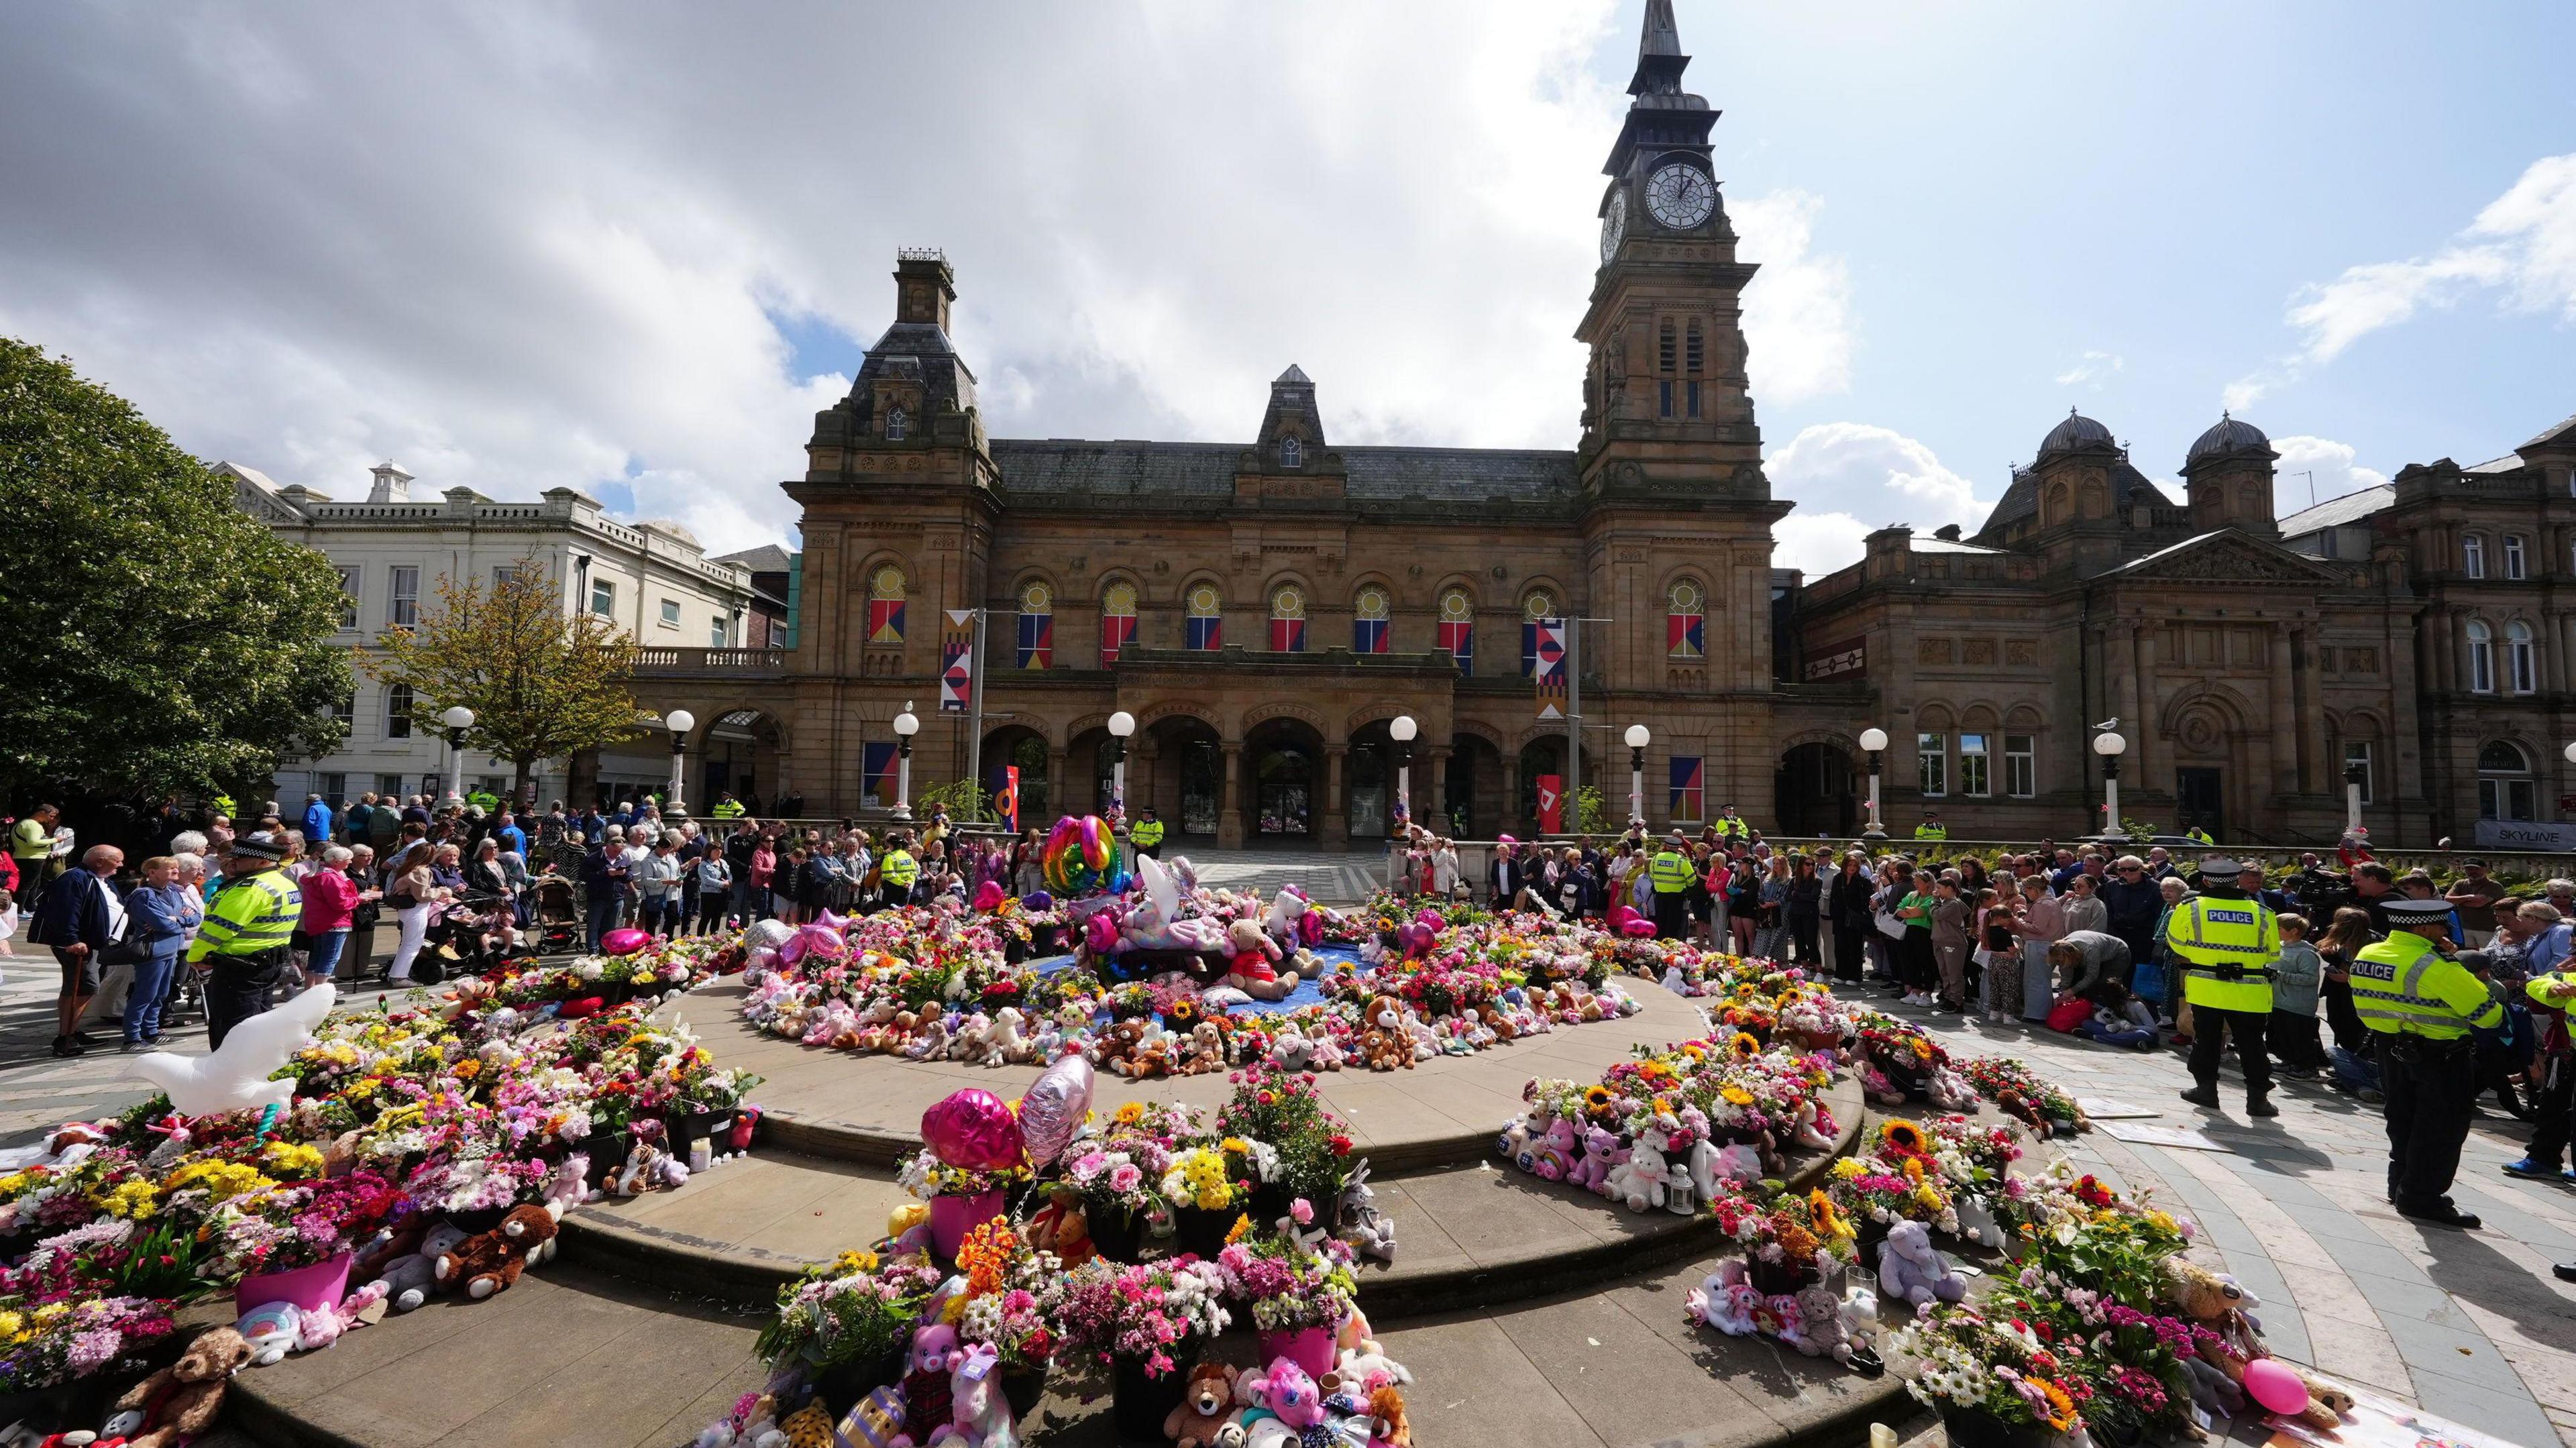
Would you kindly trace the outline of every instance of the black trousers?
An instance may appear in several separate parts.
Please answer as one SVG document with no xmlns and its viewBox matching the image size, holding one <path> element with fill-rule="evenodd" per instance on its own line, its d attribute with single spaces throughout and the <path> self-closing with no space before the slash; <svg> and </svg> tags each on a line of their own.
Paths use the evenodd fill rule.
<svg viewBox="0 0 2576 1448">
<path fill-rule="evenodd" d="M 908 904 L 912 886 L 887 883 L 881 886 L 880 909 L 898 909 Z"/>
<path fill-rule="evenodd" d="M 1874 927 L 1867 921 L 1856 923 L 1837 923 L 1833 933 L 1835 948 L 1835 973 L 1838 980 L 1856 982 L 1862 980 L 1865 944 L 1868 936 Z"/>
<path fill-rule="evenodd" d="M 1659 939 L 1682 939 L 1690 934 L 1688 905 L 1685 893 L 1680 891 L 1664 892 L 1659 891 L 1654 894 L 1656 932 Z"/>
<path fill-rule="evenodd" d="M 2474 1112 L 2478 1081 L 2473 1044 L 2464 1037 L 2456 1042 L 2434 1042 L 2382 1033 L 2379 1038 L 2386 1129 L 2391 1145 L 2388 1181 L 2390 1193 L 2401 1208 L 2431 1208 L 2446 1203 Z"/>
<path fill-rule="evenodd" d="M 1819 918 L 1816 914 L 1791 911 L 1787 916 L 1795 963 L 1804 966 L 1814 966 L 1822 964 L 1819 949 Z"/>
<path fill-rule="evenodd" d="M 2270 1018 L 2270 1044 L 2284 1065 L 2322 1071 L 2330 1065 L 2319 1042 L 2318 1019 L 2313 1013 L 2302 1015 L 2291 1011 L 2274 1010 Z"/>
<path fill-rule="evenodd" d="M 2546 1071 L 2535 1108 L 2536 1117 L 2528 1155 L 2551 1167 L 2559 1167 L 2570 1143 L 2572 1125 L 2576 1125 L 2576 1056 L 2563 1054 L 2546 1058 Z"/>
<path fill-rule="evenodd" d="M 1897 981 L 1910 992 L 1920 993 L 1934 988 L 1938 981 L 1938 968 L 1929 930 L 1913 928 L 1910 924 L 1904 935 L 1895 942 L 1894 961 Z"/>
<path fill-rule="evenodd" d="M 2265 1043 L 2270 1022 L 2270 1011 L 2223 1011 L 2194 1004 L 2193 1042 L 2188 1060 L 2189 1070 L 2197 1083 L 2214 1087 L 2218 1079 L 2225 1037 L 2233 1037 L 2235 1055 L 2246 1079 L 2249 1095 L 2268 1093 L 2273 1082 Z"/>
<path fill-rule="evenodd" d="M 270 1009 L 270 991 L 288 967 L 287 950 L 280 948 L 255 956 L 217 956 L 204 982 L 204 993 L 210 1049 L 219 1048 L 234 1025 Z"/>
</svg>

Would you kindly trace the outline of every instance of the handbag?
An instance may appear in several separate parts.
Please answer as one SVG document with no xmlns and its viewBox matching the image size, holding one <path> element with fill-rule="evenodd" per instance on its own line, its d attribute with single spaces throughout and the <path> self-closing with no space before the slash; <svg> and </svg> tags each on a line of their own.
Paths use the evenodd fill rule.
<svg viewBox="0 0 2576 1448">
<path fill-rule="evenodd" d="M 2056 1005 L 2049 1012 L 2045 1022 L 2051 1030 L 2062 1032 L 2072 1032 L 2091 1016 L 2093 1007 L 2090 1003 L 2081 999 L 2072 999 Z"/>
<path fill-rule="evenodd" d="M 1907 928 L 1905 922 L 1892 911 L 1883 909 L 1876 912 L 1873 917 L 1875 925 L 1880 934 L 1894 940 L 1903 940 Z"/>
<path fill-rule="evenodd" d="M 2161 1003 L 2165 997 L 2167 982 L 2165 966 L 2161 961 L 2149 960 L 2140 963 L 2134 968 L 2131 993 L 2145 1000 Z"/>
</svg>

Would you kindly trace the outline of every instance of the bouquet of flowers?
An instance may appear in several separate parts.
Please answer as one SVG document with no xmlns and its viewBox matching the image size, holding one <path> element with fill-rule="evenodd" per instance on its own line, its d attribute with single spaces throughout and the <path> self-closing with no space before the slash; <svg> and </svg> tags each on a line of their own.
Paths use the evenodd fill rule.
<svg viewBox="0 0 2576 1448">
<path fill-rule="evenodd" d="M 1222 1250 L 1218 1261 L 1230 1298 L 1248 1309 L 1258 1330 L 1283 1332 L 1315 1327 L 1336 1328 L 1349 1316 L 1356 1293 L 1349 1245 L 1327 1237 L 1317 1252 L 1273 1234 L 1245 1234 Z"/>
<path fill-rule="evenodd" d="M 940 1271 L 917 1259 L 883 1262 L 872 1252 L 848 1251 L 828 1263 L 813 1266 L 780 1291 L 777 1314 L 757 1339 L 756 1352 L 773 1371 L 796 1363 L 810 1370 L 883 1357 L 903 1349 L 922 1306 L 943 1281 Z"/>
<path fill-rule="evenodd" d="M 1179 1369 L 1195 1345 L 1224 1332 L 1232 1318 L 1221 1302 L 1227 1287 L 1219 1264 L 1186 1257 L 1147 1264 L 1120 1265 L 1096 1260 L 1056 1277 L 1040 1296 L 1041 1311 L 1059 1329 L 1060 1351 L 1085 1355 L 1103 1362 L 1122 1357 L 1138 1363 L 1149 1377 L 1163 1377 Z"/>
<path fill-rule="evenodd" d="M 1979 1093 L 1995 1103 L 1999 1109 L 2035 1128 L 2041 1134 L 2070 1134 L 2085 1129 L 2087 1124 L 2074 1100 L 2061 1089 L 2043 1079 L 2016 1057 L 1985 1056 L 1968 1059 L 1959 1069 Z"/>
<path fill-rule="evenodd" d="M 1032 1171 L 1024 1164 L 992 1169 L 969 1168 L 950 1165 L 926 1148 L 904 1159 L 898 1170 L 898 1183 L 914 1196 L 926 1201 L 939 1196 L 973 1196 L 1028 1180 Z"/>
<path fill-rule="evenodd" d="M 1173 1207 L 1224 1210 L 1249 1196 L 1250 1182 L 1236 1180 L 1225 1149 L 1217 1146 L 1201 1145 L 1187 1147 L 1174 1154 L 1159 1184 L 1160 1193 Z"/>
<path fill-rule="evenodd" d="M 173 1330 L 167 1303 L 141 1297 L 98 1294 L 67 1285 L 42 1302 L 14 1296 L 0 1296 L 0 1395 L 35 1391 L 98 1373 L 127 1368 L 138 1353 Z"/>
<path fill-rule="evenodd" d="M 2070 1366 L 2062 1349 L 2081 1345 L 2046 1343 L 2026 1321 L 1956 1306 L 1920 1317 L 1888 1338 L 1891 1359 L 1913 1397 L 1949 1417 L 1963 1413 L 1983 1414 L 2011 1427 L 2028 1427 L 2052 1434 L 2069 1434 L 2083 1425 L 2082 1403 L 2091 1396 L 2091 1389 Z"/>
<path fill-rule="evenodd" d="M 1062 1268 L 1054 1255 L 1033 1251 L 1007 1223 L 997 1218 L 981 1224 L 969 1232 L 957 1255 L 957 1264 L 967 1281 L 956 1326 L 963 1341 L 994 1346 L 1006 1370 L 1044 1373 L 1058 1348 L 1055 1331 L 1040 1311 L 1038 1293 Z"/>
<path fill-rule="evenodd" d="M 1313 1073 L 1295 1073 L 1264 1062 L 1229 1075 L 1233 1096 L 1215 1113 L 1214 1128 L 1230 1137 L 1268 1144 L 1276 1165 L 1262 1180 L 1272 1180 L 1329 1212 L 1344 1184 L 1352 1142 L 1346 1127 L 1323 1106 Z"/>
</svg>

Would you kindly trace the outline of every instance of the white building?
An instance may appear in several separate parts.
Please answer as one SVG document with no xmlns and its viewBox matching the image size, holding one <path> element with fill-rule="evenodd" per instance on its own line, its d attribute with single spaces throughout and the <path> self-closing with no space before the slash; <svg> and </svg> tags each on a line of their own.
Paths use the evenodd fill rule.
<svg viewBox="0 0 2576 1448">
<path fill-rule="evenodd" d="M 234 480 L 238 505 L 280 534 L 324 554 L 339 571 L 346 592 L 339 639 L 354 648 L 434 607 L 443 578 L 486 580 L 530 556 L 563 582 L 565 609 L 586 609 L 615 621 L 649 650 L 739 648 L 755 592 L 748 567 L 706 558 L 696 537 L 674 520 L 617 523 L 591 498 L 570 488 L 550 489 L 534 503 L 498 503 L 460 485 L 428 499 L 413 496 L 411 476 L 389 461 L 374 468 L 367 500 L 347 503 L 301 485 L 280 485 L 254 469 L 220 462 L 216 469 Z M 275 791 L 292 813 L 306 792 L 319 791 L 336 806 L 364 792 L 407 794 L 443 791 L 449 762 L 444 733 L 433 716 L 416 717 L 409 689 L 377 683 L 361 670 L 345 711 L 349 735 L 332 755 L 280 770 Z M 649 735 L 597 758 L 596 789 L 612 794 L 666 782 L 670 755 Z M 467 786 L 505 795 L 514 770 L 509 762 L 469 750 L 465 760 Z M 552 760 L 538 766 L 536 798 L 587 802 L 572 797 L 573 761 Z"/>
</svg>

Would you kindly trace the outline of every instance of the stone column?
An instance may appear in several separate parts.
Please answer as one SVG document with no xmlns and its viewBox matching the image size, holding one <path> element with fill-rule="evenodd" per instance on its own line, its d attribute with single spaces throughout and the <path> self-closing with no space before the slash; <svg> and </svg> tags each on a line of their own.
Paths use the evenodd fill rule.
<svg viewBox="0 0 2576 1448">
<path fill-rule="evenodd" d="M 2468 634 L 2470 617 L 2466 608 L 2451 611 L 2448 627 L 2454 650 L 2456 687 L 2464 691 L 2474 690 L 2478 654 Z M 2486 654 L 2490 684 L 2495 682 L 2496 650 L 2491 636 Z"/>
<path fill-rule="evenodd" d="M 1241 848 L 1245 844 L 1246 833 L 1241 802 L 1241 781 L 1244 746 L 1241 740 L 1226 740 L 1222 742 L 1223 770 L 1218 827 L 1218 847 L 1229 849 Z"/>
<path fill-rule="evenodd" d="M 1523 823 L 1517 813 L 1521 801 L 1520 778 L 1520 757 L 1517 749 L 1505 753 L 1502 760 L 1503 776 L 1503 795 L 1494 826 L 1488 833 L 1497 834 L 1517 831 Z"/>
<path fill-rule="evenodd" d="M 2297 759 L 2298 717 L 2294 686 L 2291 630 L 2286 623 L 2275 622 L 2270 629 L 2268 674 L 2273 791 L 2277 796 L 2295 793 L 2299 786 Z M 2276 827 L 2282 823 L 2276 818 L 2268 823 Z"/>
<path fill-rule="evenodd" d="M 1430 775 L 1429 796 L 1424 807 L 1427 818 L 1421 822 L 1435 834 L 1448 834 L 1450 827 L 1447 806 L 1447 773 L 1451 750 L 1449 746 L 1433 746 L 1428 750 Z"/>
<path fill-rule="evenodd" d="M 1345 848 L 1349 839 L 1344 786 L 1347 745 L 1336 743 L 1325 745 L 1325 780 L 1316 837 L 1323 847 L 1333 849 Z"/>
<path fill-rule="evenodd" d="M 1046 808 L 1047 819 L 1041 823 L 1051 828 L 1054 815 L 1070 813 L 1067 803 L 1074 798 L 1075 792 L 1070 774 L 1070 751 L 1066 747 L 1049 748 Z M 1024 806 L 1022 812 L 1022 828 L 1039 822 Z"/>
<path fill-rule="evenodd" d="M 2298 630 L 2299 663 L 2298 696 L 2301 754 L 2301 792 L 2308 794 L 2331 794 L 2340 790 L 2340 763 L 2331 759 L 2323 697 L 2322 647 L 2319 628 L 2311 623 Z"/>
</svg>

